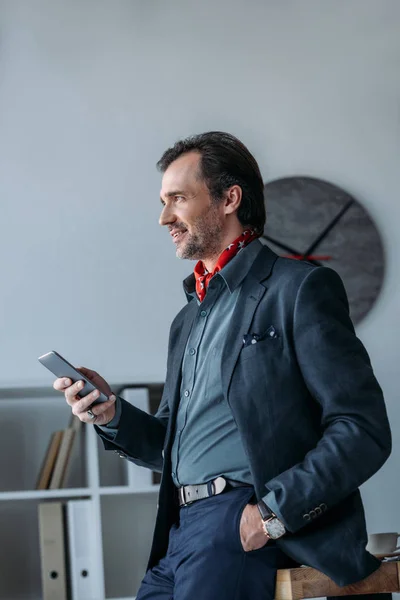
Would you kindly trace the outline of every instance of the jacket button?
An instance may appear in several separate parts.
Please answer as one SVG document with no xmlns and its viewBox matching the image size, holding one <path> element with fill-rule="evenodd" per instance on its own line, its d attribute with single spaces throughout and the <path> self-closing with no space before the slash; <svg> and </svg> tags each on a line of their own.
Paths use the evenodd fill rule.
<svg viewBox="0 0 400 600">
<path fill-rule="evenodd" d="M 311 519 L 310 514 L 307 513 L 303 515 L 303 519 L 309 521 Z"/>
<path fill-rule="evenodd" d="M 315 509 L 314 509 L 318 517 L 319 516 L 322 514 L 322 509 L 318 506 L 319 507 L 315 507 Z"/>
<path fill-rule="evenodd" d="M 315 511 L 316 510 L 311 510 L 309 514 L 312 519 L 314 519 L 317 515 Z"/>
<path fill-rule="evenodd" d="M 326 511 L 327 509 L 327 505 L 324 503 L 320 504 L 319 507 L 323 510 L 321 511 Z"/>
</svg>

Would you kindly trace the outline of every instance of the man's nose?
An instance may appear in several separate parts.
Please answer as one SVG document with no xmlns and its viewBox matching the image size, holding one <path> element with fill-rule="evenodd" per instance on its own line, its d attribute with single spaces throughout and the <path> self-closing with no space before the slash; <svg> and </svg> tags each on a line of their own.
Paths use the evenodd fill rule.
<svg viewBox="0 0 400 600">
<path fill-rule="evenodd" d="M 161 226 L 166 225 L 173 223 L 176 219 L 176 217 L 171 210 L 166 204 L 163 208 L 159 218 L 159 223 Z"/>
</svg>

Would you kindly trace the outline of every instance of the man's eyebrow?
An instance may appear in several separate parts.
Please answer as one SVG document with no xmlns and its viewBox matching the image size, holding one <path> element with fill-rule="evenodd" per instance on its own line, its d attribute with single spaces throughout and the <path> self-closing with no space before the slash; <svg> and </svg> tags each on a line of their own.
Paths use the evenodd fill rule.
<svg viewBox="0 0 400 600">
<path fill-rule="evenodd" d="M 178 196 L 181 195 L 185 195 L 185 192 L 181 190 L 174 190 L 176 191 L 171 191 L 166 193 L 165 196 L 169 198 L 170 197 Z M 163 198 L 160 197 L 160 200 L 163 205 L 165 203 L 163 199 Z"/>
</svg>

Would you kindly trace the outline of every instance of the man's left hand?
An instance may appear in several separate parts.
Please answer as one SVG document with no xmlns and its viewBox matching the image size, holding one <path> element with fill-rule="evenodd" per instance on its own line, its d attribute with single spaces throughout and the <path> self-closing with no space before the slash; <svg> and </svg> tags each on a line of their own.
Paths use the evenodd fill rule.
<svg viewBox="0 0 400 600">
<path fill-rule="evenodd" d="M 264 531 L 261 518 L 260 513 L 256 505 L 247 504 L 242 513 L 240 524 L 240 535 L 241 541 L 244 551 L 248 552 L 249 551 L 256 550 L 263 547 L 267 543 L 268 539 Z"/>
</svg>

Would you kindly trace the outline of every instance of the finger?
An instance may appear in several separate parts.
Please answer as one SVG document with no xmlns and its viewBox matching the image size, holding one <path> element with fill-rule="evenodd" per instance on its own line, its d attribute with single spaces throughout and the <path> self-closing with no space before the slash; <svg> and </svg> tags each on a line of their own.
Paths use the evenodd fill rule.
<svg viewBox="0 0 400 600">
<path fill-rule="evenodd" d="M 115 403 L 116 397 L 115 395 L 111 395 L 108 401 L 97 404 L 96 406 L 91 409 L 93 413 L 94 414 L 98 416 L 102 415 L 104 413 Z"/>
<path fill-rule="evenodd" d="M 78 415 L 88 410 L 92 405 L 98 398 L 99 394 L 98 390 L 94 390 L 94 391 L 82 397 L 77 396 L 73 396 L 70 402 L 67 398 L 67 403 L 73 406 L 73 410 L 74 414 Z"/>
<path fill-rule="evenodd" d="M 88 409 L 92 412 L 85 411 L 81 412 L 77 415 L 73 409 L 73 413 L 79 418 L 81 422 L 83 422 L 87 424 L 94 424 L 98 422 L 98 416 L 91 410 L 93 409 Z M 91 415 L 92 413 L 93 417 Z"/>
<path fill-rule="evenodd" d="M 103 403 L 99 403 L 94 407 L 90 405 L 86 407 L 86 409 L 76 414 L 82 422 L 93 424 L 98 422 L 101 424 L 104 420 L 103 415 L 114 403 L 116 399 L 115 395 L 112 395 L 109 400 Z M 75 413 L 75 409 L 73 412 Z M 89 394 L 88 399 L 90 395 Z"/>
<path fill-rule="evenodd" d="M 85 383 L 84 381 L 80 380 L 71 385 L 67 388 L 65 390 L 65 397 L 68 404 L 72 404 L 81 399 L 78 395 L 78 394 L 83 390 Z"/>
<path fill-rule="evenodd" d="M 94 391 L 87 395 L 81 398 L 76 398 L 72 403 L 74 407 L 74 414 L 78 415 L 82 413 L 87 411 L 98 398 L 100 394 L 98 390 L 94 390 Z M 116 398 L 113 394 L 108 401 L 104 402 L 98 403 L 96 410 L 97 414 L 103 413 L 105 409 L 103 409 L 104 404 L 108 408 L 112 405 Z"/>
<path fill-rule="evenodd" d="M 63 391 L 73 383 L 70 379 L 61 378 L 57 378 L 54 382 L 52 387 L 58 391 Z"/>
</svg>

